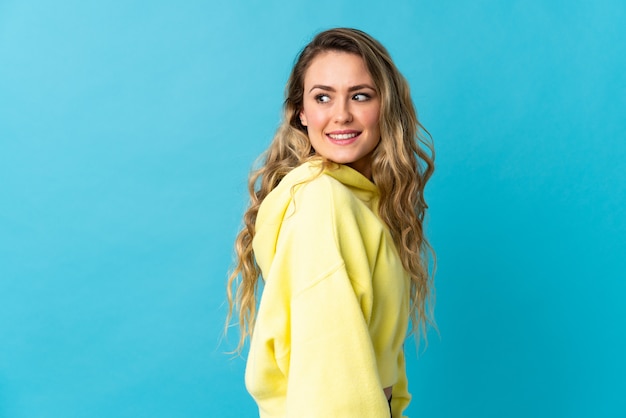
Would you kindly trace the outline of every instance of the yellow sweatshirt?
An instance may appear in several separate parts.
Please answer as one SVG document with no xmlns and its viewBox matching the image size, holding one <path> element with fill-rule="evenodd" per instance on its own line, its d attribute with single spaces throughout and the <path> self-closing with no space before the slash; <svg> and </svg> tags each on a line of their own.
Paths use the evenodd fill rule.
<svg viewBox="0 0 626 418">
<path fill-rule="evenodd" d="M 389 405 L 382 389 L 392 385 L 392 417 L 399 418 L 409 402 L 403 347 L 408 324 L 410 283 L 387 228 L 377 215 L 379 196 L 377 187 L 358 172 L 346 166 L 325 170 L 320 176 L 319 162 L 308 162 L 291 171 L 263 201 L 257 217 L 253 249 L 265 281 L 246 367 L 246 387 L 257 403 L 261 418 L 287 417 L 292 418 L 380 418 L 389 416 Z"/>
</svg>

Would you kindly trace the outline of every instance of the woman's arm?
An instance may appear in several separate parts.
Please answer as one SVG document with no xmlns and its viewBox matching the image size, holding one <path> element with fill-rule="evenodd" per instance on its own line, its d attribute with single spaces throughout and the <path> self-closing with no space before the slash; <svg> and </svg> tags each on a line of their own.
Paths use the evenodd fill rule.
<svg viewBox="0 0 626 418">
<path fill-rule="evenodd" d="M 378 375 L 376 360 L 367 325 L 354 290 L 343 266 L 339 266 L 336 270 L 294 298 L 291 307 L 291 346 L 287 393 L 287 417 L 353 417 L 357 418 L 384 417 L 389 414 L 388 404 Z"/>
<path fill-rule="evenodd" d="M 266 211 L 258 226 L 255 242 L 255 254 L 265 254 L 260 263 L 266 279 L 251 347 L 246 374 L 247 386 L 259 404 L 263 416 L 377 418 L 389 416 L 389 407 L 378 370 L 377 359 L 370 332 L 374 306 L 374 297 L 371 276 L 378 256 L 382 230 L 368 229 L 367 240 L 359 223 L 372 213 L 364 214 L 362 204 L 341 188 L 338 193 L 333 180 L 323 176 L 285 195 L 293 197 L 293 203 L 286 210 Z M 404 406 L 403 395 L 394 388 L 393 393 Z M 395 367 L 393 362 L 386 367 Z"/>
<path fill-rule="evenodd" d="M 345 251 L 350 251 L 351 259 L 359 259 L 363 267 L 360 274 L 369 275 L 369 258 L 363 242 L 362 231 L 355 219 L 358 210 L 350 194 L 343 193 L 343 188 L 337 189 L 337 183 L 325 176 L 303 186 L 294 196 L 295 211 L 286 218 L 281 231 L 280 246 L 289 248 L 289 260 L 284 266 L 292 288 L 289 324 L 291 340 L 286 407 L 288 417 L 386 417 L 389 413 L 389 407 L 380 381 L 375 354 L 368 325 L 371 314 L 372 288 L 359 288 L 358 281 L 351 278 L 355 270 L 346 271 Z M 350 249 L 340 246 L 339 242 L 350 242 Z"/>
</svg>

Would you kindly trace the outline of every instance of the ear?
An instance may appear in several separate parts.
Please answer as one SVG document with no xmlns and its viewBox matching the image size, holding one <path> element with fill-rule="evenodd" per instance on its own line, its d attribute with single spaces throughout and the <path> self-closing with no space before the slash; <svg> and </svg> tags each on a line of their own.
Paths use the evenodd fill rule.
<svg viewBox="0 0 626 418">
<path fill-rule="evenodd" d="M 302 125 L 306 127 L 307 125 L 307 119 L 303 111 L 300 111 L 299 116 L 300 120 Z"/>
</svg>

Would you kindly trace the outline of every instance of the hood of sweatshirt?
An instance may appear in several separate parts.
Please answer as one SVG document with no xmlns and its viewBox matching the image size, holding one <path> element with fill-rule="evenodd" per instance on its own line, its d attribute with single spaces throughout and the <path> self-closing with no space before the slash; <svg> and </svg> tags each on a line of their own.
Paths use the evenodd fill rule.
<svg viewBox="0 0 626 418">
<path fill-rule="evenodd" d="M 327 176 L 340 183 L 347 188 L 372 211 L 377 213 L 379 198 L 379 192 L 377 186 L 359 172 L 346 165 L 336 164 L 328 168 L 323 169 L 319 160 L 313 160 L 302 164 L 287 174 L 281 181 L 277 187 L 268 194 L 261 204 L 257 216 L 253 246 L 256 260 L 264 275 L 273 260 L 279 233 L 284 219 L 293 208 L 292 204 L 295 193 L 303 185 L 320 177 Z"/>
</svg>

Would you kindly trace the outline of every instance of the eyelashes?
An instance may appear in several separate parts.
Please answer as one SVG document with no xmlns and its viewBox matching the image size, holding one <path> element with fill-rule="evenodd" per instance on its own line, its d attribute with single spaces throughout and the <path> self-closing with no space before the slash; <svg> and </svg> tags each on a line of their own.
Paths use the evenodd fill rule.
<svg viewBox="0 0 626 418">
<path fill-rule="evenodd" d="M 364 102 L 369 100 L 373 97 L 370 94 L 366 93 L 354 93 L 356 94 L 352 95 L 351 99 L 358 102 Z M 319 103 L 326 103 L 330 102 L 331 98 L 328 94 L 319 94 L 315 96 L 315 101 Z"/>
<path fill-rule="evenodd" d="M 315 96 L 315 98 L 316 102 L 321 103 L 327 103 L 330 101 L 330 97 L 326 94 L 319 94 Z"/>
<path fill-rule="evenodd" d="M 366 101 L 371 99 L 371 95 L 370 95 L 366 93 L 356 93 L 352 98 L 357 101 Z"/>
</svg>

